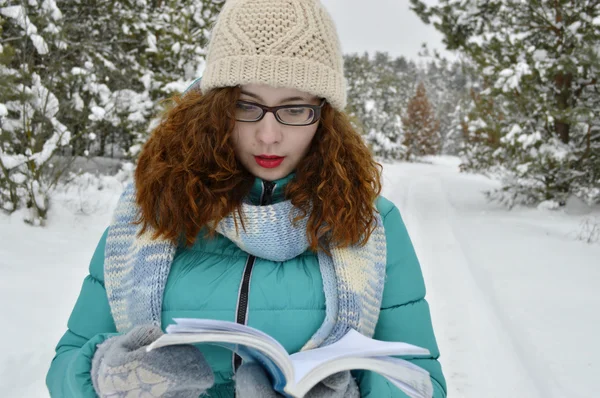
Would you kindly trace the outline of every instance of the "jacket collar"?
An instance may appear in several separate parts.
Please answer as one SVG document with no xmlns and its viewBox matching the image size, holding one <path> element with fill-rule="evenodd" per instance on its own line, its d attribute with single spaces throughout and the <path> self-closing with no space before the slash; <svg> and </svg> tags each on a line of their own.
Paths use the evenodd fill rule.
<svg viewBox="0 0 600 398">
<path fill-rule="evenodd" d="M 280 179 L 274 180 L 275 186 L 272 196 L 272 203 L 277 203 L 282 201 L 285 199 L 284 194 L 285 188 L 288 183 L 294 178 L 296 172 L 293 172 L 288 175 Z M 264 185 L 266 181 L 260 178 L 256 177 L 255 178 L 253 185 L 248 196 L 248 198 L 253 205 L 259 205 L 262 193 L 263 193 Z"/>
</svg>

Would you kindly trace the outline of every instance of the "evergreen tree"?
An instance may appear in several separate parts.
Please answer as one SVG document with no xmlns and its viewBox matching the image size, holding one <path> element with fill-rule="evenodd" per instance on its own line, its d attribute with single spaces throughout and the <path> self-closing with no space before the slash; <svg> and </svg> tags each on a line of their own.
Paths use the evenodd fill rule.
<svg viewBox="0 0 600 398">
<path fill-rule="evenodd" d="M 435 117 L 435 113 L 428 99 L 424 83 L 420 82 L 417 87 L 415 96 L 409 101 L 403 121 L 404 131 L 403 144 L 406 148 L 405 159 L 410 161 L 414 156 L 433 155 L 438 154 L 440 150 L 441 138 L 439 133 L 440 123 Z"/>
<path fill-rule="evenodd" d="M 185 89 L 190 82 L 201 74 L 209 30 L 223 4 L 223 0 L 163 0 L 107 1 L 71 0 L 60 2 L 60 11 L 54 0 L 24 0 L 15 5 L 0 0 L 0 134 L 0 206 L 8 212 L 24 206 L 32 210 L 26 221 L 38 224 L 43 222 L 48 208 L 50 193 L 74 155 L 133 156 L 152 126 L 152 117 L 160 114 L 163 99 Z"/>
<path fill-rule="evenodd" d="M 490 152 L 492 157 L 481 166 L 488 170 L 490 164 L 504 172 L 504 187 L 494 195 L 510 204 L 520 202 L 533 203 L 549 199 L 563 201 L 569 193 L 577 193 L 592 201 L 600 201 L 600 184 L 597 161 L 591 150 L 598 145 L 598 136 L 593 133 L 598 123 L 598 106 L 600 87 L 598 80 L 600 65 L 598 49 L 594 44 L 600 42 L 600 3 L 596 0 L 569 1 L 563 0 L 534 0 L 526 2 L 515 0 L 476 1 L 441 0 L 438 6 L 429 7 L 419 0 L 411 0 L 413 10 L 427 23 L 432 23 L 443 34 L 447 49 L 461 51 L 477 68 L 486 88 L 477 95 L 502 118 L 495 121 L 497 128 L 491 129 L 500 136 L 498 148 Z M 494 137 L 489 137 L 488 142 L 498 142 Z"/>
<path fill-rule="evenodd" d="M 405 151 L 402 142 L 402 125 L 401 116 L 414 89 L 418 71 L 414 63 L 408 61 L 402 57 L 393 59 L 387 53 L 377 52 L 372 58 L 366 52 L 363 56 L 351 55 L 345 57 L 345 71 L 349 86 L 349 95 L 348 112 L 359 121 L 360 130 L 365 134 L 365 140 L 372 149 L 375 155 L 388 159 L 399 159 Z"/>
<path fill-rule="evenodd" d="M 75 131 L 83 131 L 82 138 L 76 141 L 75 152 L 80 155 L 119 156 L 133 155 L 136 149 L 145 140 L 151 118 L 161 112 L 162 100 L 177 92 L 182 92 L 193 79 L 201 75 L 210 26 L 215 20 L 223 1 L 162 0 L 110 1 L 71 0 L 64 2 L 65 15 L 69 17 L 65 35 L 73 47 L 78 48 L 65 70 L 64 80 L 69 83 L 61 94 L 67 98 L 72 98 L 70 127 Z"/>
<path fill-rule="evenodd" d="M 434 110 L 436 119 L 440 121 L 440 152 L 446 154 L 457 155 L 461 142 L 462 135 L 456 133 L 454 117 L 456 117 L 457 105 L 463 103 L 468 94 L 469 78 L 464 70 L 465 66 L 460 62 L 452 62 L 439 56 L 428 62 L 420 74 L 420 80 L 424 83 L 429 99 Z"/>
<path fill-rule="evenodd" d="M 457 103 L 463 103 L 468 96 L 467 88 L 473 78 L 464 72 L 462 62 L 451 62 L 438 56 L 436 60 L 420 66 L 402 57 L 392 58 L 386 53 L 377 53 L 372 57 L 367 53 L 360 55 L 353 54 L 345 56 L 345 68 L 348 85 L 348 105 L 347 110 L 356 128 L 365 136 L 365 140 L 376 156 L 386 159 L 400 159 L 406 157 L 406 149 L 403 143 L 403 135 L 402 116 L 405 112 L 412 94 L 416 89 L 417 81 L 422 81 L 429 95 L 430 102 L 436 113 L 435 117 L 440 121 L 440 150 L 444 153 L 457 154 L 464 135 L 457 133 L 453 118 Z"/>
<path fill-rule="evenodd" d="M 49 195 L 63 171 L 63 167 L 56 167 L 53 158 L 58 149 L 69 145 L 72 135 L 59 116 L 60 103 L 56 94 L 59 80 L 59 62 L 51 62 L 54 55 L 52 51 L 61 51 L 65 47 L 61 37 L 62 14 L 53 0 L 47 0 L 40 4 L 36 1 L 24 1 L 7 5 L 6 1 L 0 0 L 0 24 L 2 31 L 0 46 L 0 80 L 6 85 L 0 93 L 0 206 L 3 210 L 11 212 L 22 206 L 28 209 L 25 220 L 36 225 L 43 223 L 48 209 Z"/>
<path fill-rule="evenodd" d="M 353 122 L 354 126 L 361 134 L 365 134 L 368 128 L 369 122 L 369 111 L 368 106 L 370 99 L 371 92 L 370 88 L 374 83 L 376 78 L 372 68 L 368 53 L 362 55 L 354 54 L 344 55 L 344 66 L 345 76 L 348 86 L 348 98 L 346 111 Z"/>
</svg>

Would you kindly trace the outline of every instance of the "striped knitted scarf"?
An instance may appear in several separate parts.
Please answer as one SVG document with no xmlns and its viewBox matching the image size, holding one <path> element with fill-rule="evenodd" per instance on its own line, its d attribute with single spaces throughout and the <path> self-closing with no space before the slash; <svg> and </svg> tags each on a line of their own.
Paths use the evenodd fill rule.
<svg viewBox="0 0 600 398">
<path fill-rule="evenodd" d="M 118 331 L 125 332 L 138 325 L 151 323 L 160 326 L 163 293 L 176 249 L 172 242 L 162 239 L 151 240 L 153 230 L 149 229 L 141 236 L 137 236 L 141 227 L 132 223 L 138 213 L 134 184 L 129 184 L 119 200 L 106 239 L 104 271 L 105 285 L 112 314 Z M 326 314 L 324 322 L 302 349 L 310 349 L 330 344 L 338 340 L 351 328 L 372 338 L 379 315 L 385 276 L 386 254 L 386 239 L 381 217 L 377 214 L 377 227 L 364 247 L 332 248 L 330 257 L 320 249 L 317 255 L 322 278 L 326 302 Z M 217 231 L 235 243 L 241 250 L 258 257 L 274 261 L 285 261 L 300 255 L 309 247 L 306 235 L 306 217 L 294 225 L 290 222 L 299 211 L 292 206 L 290 201 L 264 206 L 243 205 L 244 227 L 236 229 L 233 214 L 223 219 L 218 226 Z"/>
</svg>

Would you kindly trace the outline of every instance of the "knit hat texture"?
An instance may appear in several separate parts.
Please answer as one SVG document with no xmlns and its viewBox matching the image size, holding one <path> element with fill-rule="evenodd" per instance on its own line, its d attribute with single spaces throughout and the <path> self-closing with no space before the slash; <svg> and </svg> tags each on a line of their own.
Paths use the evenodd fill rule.
<svg viewBox="0 0 600 398">
<path fill-rule="evenodd" d="M 204 93 L 215 87 L 230 87 L 245 84 L 260 83 L 278 87 L 294 88 L 325 99 L 335 108 L 343 112 L 347 102 L 347 84 L 344 76 L 342 50 L 335 26 L 329 14 L 318 0 L 227 0 L 220 13 L 212 31 L 208 50 L 206 67 L 201 82 L 201 89 Z"/>
</svg>

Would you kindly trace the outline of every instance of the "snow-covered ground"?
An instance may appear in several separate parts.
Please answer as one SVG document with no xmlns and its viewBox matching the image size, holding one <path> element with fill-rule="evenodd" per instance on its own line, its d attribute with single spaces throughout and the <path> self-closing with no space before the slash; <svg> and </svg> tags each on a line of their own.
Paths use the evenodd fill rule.
<svg viewBox="0 0 600 398">
<path fill-rule="evenodd" d="M 566 397 L 573 398 L 595 396 L 595 378 L 600 372 L 600 297 L 597 286 L 600 281 L 600 244 L 587 244 L 575 239 L 585 218 L 600 220 L 600 210 L 584 216 L 567 215 L 561 210 L 514 209 L 510 211 L 485 201 L 482 191 L 498 185 L 485 177 L 458 173 L 456 158 L 434 158 L 431 164 L 385 164 L 383 194 L 399 206 L 409 230 L 424 271 L 435 330 L 442 354 L 441 361 L 447 378 L 450 397 Z M 19 213 L 12 216 L 0 215 L 0 307 L 6 323 L 0 333 L 0 397 L 47 397 L 44 379 L 55 345 L 65 329 L 68 316 L 77 296 L 95 245 L 107 225 L 122 186 L 118 180 L 105 179 L 101 192 L 90 186 L 65 192 L 56 198 L 46 228 L 33 228 L 21 222 Z"/>
</svg>

